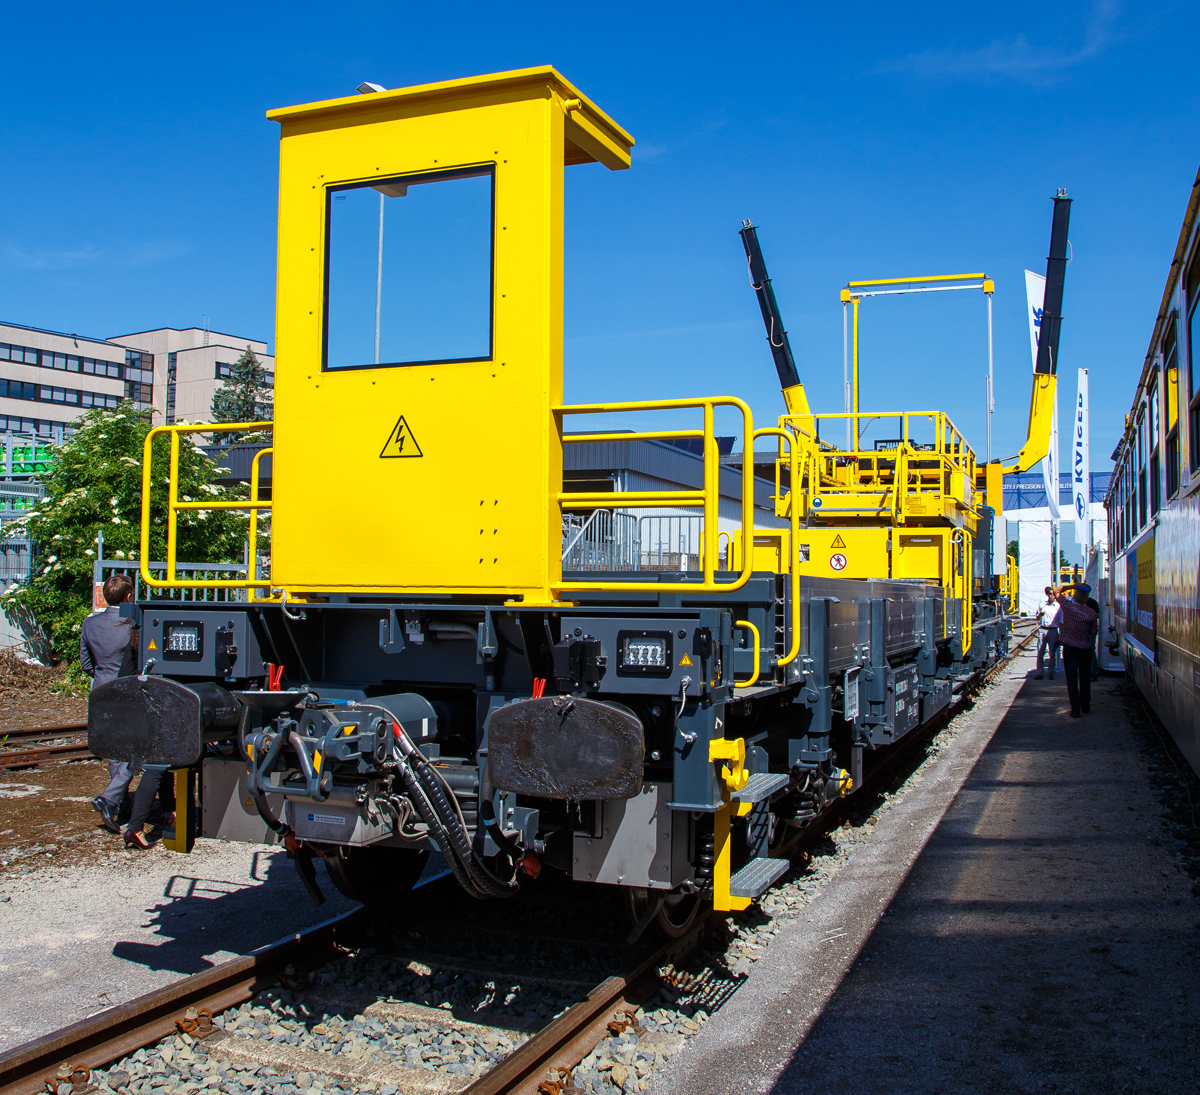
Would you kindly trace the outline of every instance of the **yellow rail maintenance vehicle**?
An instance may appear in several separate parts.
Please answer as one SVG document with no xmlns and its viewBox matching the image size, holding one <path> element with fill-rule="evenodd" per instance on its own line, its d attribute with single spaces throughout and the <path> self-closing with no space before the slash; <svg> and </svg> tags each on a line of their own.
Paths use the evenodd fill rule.
<svg viewBox="0 0 1200 1095">
<path fill-rule="evenodd" d="M 88 740 L 98 755 L 176 768 L 177 824 L 171 847 L 185 851 L 197 836 L 285 844 L 317 901 L 316 856 L 343 893 L 384 908 L 401 900 L 435 849 L 472 896 L 503 899 L 551 869 L 584 883 L 624 886 L 636 930 L 686 931 L 701 908 L 743 909 L 787 869 L 791 841 L 858 781 L 865 759 L 925 722 L 1004 647 L 991 589 L 975 589 L 981 486 L 998 499 L 1002 464 L 983 467 L 943 413 L 886 415 L 892 443 L 863 448 L 867 416 L 813 414 L 794 370 L 782 375 L 788 414 L 759 430 L 736 396 L 563 405 L 563 168 L 586 163 L 628 169 L 634 138 L 551 67 L 543 67 L 388 91 L 364 84 L 364 94 L 270 112 L 281 127 L 275 420 L 268 424 L 157 426 L 145 446 L 142 575 L 153 595 L 137 604 L 142 672 L 94 690 Z M 270 523 L 269 570 L 236 579 L 187 578 L 175 552 L 177 515 L 217 503 L 179 498 L 175 472 L 180 447 L 223 431 L 272 431 L 254 460 L 248 501 L 251 537 Z M 685 512 L 698 521 L 699 543 L 660 566 L 643 551 L 608 569 L 574 565 L 574 515 Z M 642 443 L 693 448 L 699 470 L 692 485 L 625 490 L 565 489 L 567 446 Z M 774 528 L 756 528 L 755 440 L 777 441 Z M 689 417 L 676 428 L 572 434 L 572 419 L 645 413 Z M 1044 455 L 1055 376 L 1038 374 L 1022 468 Z M 715 421 L 731 414 L 739 423 L 741 462 L 723 468 Z M 146 550 L 152 521 L 167 522 L 167 560 L 151 565 Z M 1046 311 L 1057 315 L 1062 265 L 1052 256 Z M 830 417 L 849 424 L 853 443 L 838 450 L 827 437 Z M 151 512 L 149 483 L 170 478 L 166 512 Z M 151 466 L 152 440 L 168 436 L 170 466 Z M 257 479 L 267 456 L 273 461 L 269 499 Z"/>
</svg>

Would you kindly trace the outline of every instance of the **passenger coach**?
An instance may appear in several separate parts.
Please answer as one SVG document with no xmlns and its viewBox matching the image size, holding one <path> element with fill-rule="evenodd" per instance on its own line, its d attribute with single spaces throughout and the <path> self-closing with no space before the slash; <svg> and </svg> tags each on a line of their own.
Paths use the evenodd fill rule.
<svg viewBox="0 0 1200 1095">
<path fill-rule="evenodd" d="M 1197 230 L 1200 178 L 1197 174 L 1123 436 L 1112 455 L 1115 467 L 1106 501 L 1112 561 L 1113 632 L 1105 638 L 1169 730 L 1195 770 L 1200 771 L 1200 731 L 1196 720 L 1200 685 L 1200 483 L 1200 364 L 1194 365 L 1194 353 L 1200 354 L 1200 238 Z"/>
</svg>

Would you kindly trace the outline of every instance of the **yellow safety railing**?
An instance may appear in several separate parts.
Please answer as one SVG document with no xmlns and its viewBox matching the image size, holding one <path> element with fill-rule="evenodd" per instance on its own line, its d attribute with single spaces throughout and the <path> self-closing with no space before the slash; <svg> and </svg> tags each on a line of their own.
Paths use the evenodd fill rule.
<svg viewBox="0 0 1200 1095">
<path fill-rule="evenodd" d="M 655 590 L 686 590 L 690 592 L 733 592 L 743 587 L 752 576 L 752 554 L 747 552 L 739 576 L 728 581 L 717 581 L 716 573 L 719 554 L 720 460 L 714 433 L 714 415 L 716 407 L 731 407 L 741 412 L 743 427 L 741 522 L 742 537 L 752 533 L 754 493 L 753 440 L 755 435 L 752 413 L 747 404 L 735 397 L 710 397 L 706 398 L 572 405 L 553 408 L 559 418 L 569 415 L 698 409 L 703 411 L 703 427 L 699 430 L 656 430 L 637 432 L 590 433 L 563 437 L 564 443 L 624 442 L 641 440 L 702 439 L 704 454 L 703 487 L 695 490 L 612 492 L 561 492 L 556 496 L 561 508 L 650 508 L 697 507 L 703 508 L 703 579 L 699 582 L 655 583 Z M 561 591 L 645 591 L 646 582 L 594 581 L 555 582 L 554 588 Z"/>
<path fill-rule="evenodd" d="M 786 655 L 778 660 L 777 665 L 787 665 L 799 655 L 802 637 L 801 630 L 800 578 L 799 561 L 799 515 L 798 494 L 802 481 L 800 462 L 799 441 L 789 430 L 775 427 L 765 427 L 754 431 L 753 440 L 762 437 L 775 437 L 781 442 L 788 442 L 789 480 L 791 487 L 791 503 L 789 507 L 789 519 L 788 572 L 790 583 L 791 644 Z M 744 566 L 753 567 L 753 528 L 750 528 L 748 540 L 745 530 L 742 538 Z"/>
<path fill-rule="evenodd" d="M 181 501 L 178 497 L 178 469 L 181 436 L 185 434 L 209 434 L 233 432 L 266 432 L 274 428 L 271 422 L 259 423 L 187 424 L 155 427 L 149 431 L 144 441 L 140 553 L 140 570 L 143 581 L 151 588 L 270 588 L 270 581 L 251 578 L 236 580 L 181 580 L 177 578 L 177 515 L 180 510 L 246 510 L 250 512 L 249 545 L 250 567 L 254 566 L 257 555 L 257 514 L 260 509 L 271 509 L 272 502 L 259 499 L 259 474 L 261 457 L 274 452 L 269 448 L 258 451 L 252 463 L 249 500 L 215 501 Z M 149 571 L 150 552 L 151 490 L 153 479 L 153 441 L 163 434 L 170 439 L 167 523 L 166 569 L 164 580 L 154 578 Z"/>
<path fill-rule="evenodd" d="M 964 488 L 974 488 L 977 467 L 975 455 L 954 423 L 943 412 L 866 412 L 854 414 L 820 414 L 808 416 L 819 424 L 821 420 L 853 421 L 855 438 L 861 436 L 861 420 L 895 421 L 897 437 L 886 440 L 896 442 L 891 448 L 843 449 L 798 433 L 798 442 L 811 450 L 816 474 L 810 475 L 807 491 L 810 503 L 823 495 L 850 494 L 879 496 L 881 510 L 901 514 L 905 497 L 913 493 L 946 495 L 953 493 L 953 484 L 947 480 L 947 473 L 960 473 Z M 796 421 L 786 416 L 780 421 L 796 434 Z M 781 487 L 777 464 L 777 496 Z M 825 512 L 837 512 L 836 507 L 825 507 Z M 892 465 L 882 468 L 881 461 Z"/>
</svg>

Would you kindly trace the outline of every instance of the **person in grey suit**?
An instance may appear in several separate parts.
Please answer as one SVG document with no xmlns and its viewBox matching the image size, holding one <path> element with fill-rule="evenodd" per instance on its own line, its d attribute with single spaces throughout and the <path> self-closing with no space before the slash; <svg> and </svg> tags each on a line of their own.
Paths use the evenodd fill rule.
<svg viewBox="0 0 1200 1095">
<path fill-rule="evenodd" d="M 104 612 L 92 615 L 81 625 L 80 658 L 82 668 L 92 679 L 92 690 L 119 677 L 135 673 L 137 653 L 132 620 L 119 616 L 119 606 L 133 600 L 133 583 L 127 575 L 118 573 L 110 576 L 103 584 L 103 595 L 108 606 Z M 110 785 L 90 803 L 100 815 L 103 827 L 115 834 L 119 834 L 118 812 L 136 771 L 129 762 L 109 760 Z"/>
</svg>

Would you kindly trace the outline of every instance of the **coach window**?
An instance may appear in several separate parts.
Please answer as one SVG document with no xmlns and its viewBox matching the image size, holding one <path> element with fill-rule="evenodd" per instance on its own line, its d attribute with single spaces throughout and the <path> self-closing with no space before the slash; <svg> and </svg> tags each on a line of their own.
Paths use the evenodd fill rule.
<svg viewBox="0 0 1200 1095">
<path fill-rule="evenodd" d="M 1187 325 L 1186 329 L 1188 386 L 1190 467 L 1193 473 L 1200 471 L 1200 382 L 1200 365 L 1197 365 L 1195 355 L 1200 352 L 1200 264 L 1200 251 L 1192 259 L 1187 276 Z"/>
<path fill-rule="evenodd" d="M 1177 314 L 1173 312 L 1169 319 L 1163 341 L 1165 413 L 1164 429 L 1166 434 L 1165 457 L 1166 491 L 1168 498 L 1174 497 L 1178 492 L 1180 485 L 1180 445 L 1178 352 L 1176 332 L 1177 326 Z"/>
<path fill-rule="evenodd" d="M 1151 515 L 1156 514 L 1161 507 L 1161 439 L 1159 389 L 1157 379 L 1150 391 L 1148 400 L 1149 436 L 1148 440 L 1150 456 L 1149 478 L 1150 508 Z"/>
<path fill-rule="evenodd" d="M 1145 524 L 1147 519 L 1146 490 L 1147 486 L 1146 465 L 1146 433 L 1145 408 L 1143 407 L 1139 412 L 1135 435 L 1137 474 L 1137 528 L 1141 529 Z"/>
</svg>

